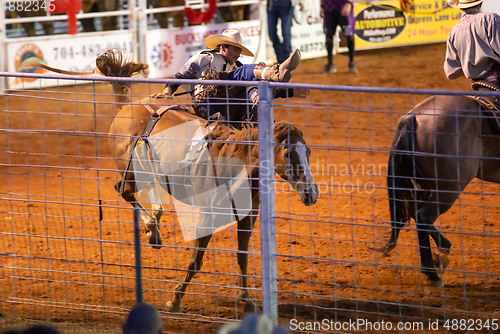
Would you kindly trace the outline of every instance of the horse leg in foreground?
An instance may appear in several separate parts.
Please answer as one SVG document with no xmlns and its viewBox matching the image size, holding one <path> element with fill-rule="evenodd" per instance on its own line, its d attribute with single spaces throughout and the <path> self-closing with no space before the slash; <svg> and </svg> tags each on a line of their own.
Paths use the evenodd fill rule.
<svg viewBox="0 0 500 334">
<path fill-rule="evenodd" d="M 133 207 L 139 210 L 139 215 L 142 221 L 146 226 L 146 234 L 148 239 L 148 243 L 152 245 L 153 248 L 161 248 L 159 247 L 162 243 L 162 239 L 161 234 L 159 228 L 159 223 L 163 214 L 163 206 L 160 204 L 152 204 L 153 214 L 150 214 L 137 199 L 135 195 L 135 190 L 130 190 L 130 185 L 127 183 L 121 195 L 122 198 L 126 201 Z M 149 184 L 146 189 L 151 199 L 155 196 L 156 191 L 154 184 Z M 120 181 L 116 187 L 118 192 L 120 186 L 122 181 Z M 160 201 L 154 201 L 157 203 Z"/>
<path fill-rule="evenodd" d="M 259 310 L 258 306 L 251 300 L 248 291 L 247 273 L 249 240 L 252 233 L 253 226 L 259 210 L 252 210 L 251 214 L 237 222 L 238 248 L 237 259 L 240 269 L 241 274 L 240 279 L 240 286 L 241 290 L 238 297 L 245 303 L 245 312 L 254 312 Z M 201 268 L 203 264 L 203 258 L 209 242 L 211 240 L 212 234 L 194 240 L 193 252 L 186 272 L 181 281 L 174 289 L 174 298 L 170 301 L 166 303 L 165 310 L 172 313 L 182 313 L 182 298 L 191 280 Z"/>
<path fill-rule="evenodd" d="M 246 152 L 251 155 L 247 157 L 240 157 L 242 161 L 249 161 L 248 165 L 251 184 L 250 188 L 252 192 L 251 203 L 251 210 L 244 218 L 238 219 L 238 249 L 237 260 L 241 271 L 240 284 L 241 289 L 239 297 L 245 304 L 245 310 L 254 312 L 259 309 L 250 298 L 248 291 L 247 273 L 249 241 L 255 221 L 259 211 L 259 200 L 258 163 L 257 144 L 237 144 L 236 138 L 249 138 L 255 143 L 258 135 L 257 128 L 250 128 L 251 136 L 247 135 L 245 129 L 239 132 L 234 131 L 229 138 L 225 137 L 225 142 L 213 144 L 210 149 L 210 156 L 219 158 L 232 154 Z M 309 166 L 310 151 L 305 144 L 301 131 L 289 125 L 275 124 L 275 141 L 283 145 L 276 145 L 275 165 L 277 173 L 293 187 L 300 196 L 302 203 L 308 206 L 315 203 L 319 195 L 318 189 L 312 178 Z M 173 300 L 166 304 L 166 312 L 182 312 L 181 300 L 192 278 L 201 267 L 204 253 L 212 234 L 196 239 L 192 256 L 185 275 L 180 283 L 176 286 Z M 199 196 L 199 204 L 203 201 L 203 189 L 207 188 L 207 169 L 199 164 L 192 169 L 193 183 L 195 197 Z M 213 202 L 203 202 L 203 208 L 214 207 Z M 218 174 L 219 183 L 224 183 L 222 180 L 228 176 Z M 228 129 L 218 132 L 219 135 L 228 134 Z M 206 215 L 205 219 L 208 223 L 214 218 Z M 202 222 L 199 226 L 211 226 Z M 220 141 L 223 137 L 214 137 Z M 232 175 L 238 175 L 238 173 L 228 173 Z M 216 133 L 215 129 L 212 134 Z"/>
<path fill-rule="evenodd" d="M 448 265 L 451 243 L 433 225 L 439 216 L 447 212 L 470 181 L 476 176 L 489 181 L 498 182 L 497 163 L 487 163 L 482 159 L 489 155 L 498 156 L 498 152 L 488 152 L 484 149 L 492 144 L 485 145 L 484 140 L 497 141 L 496 137 L 489 134 L 490 127 L 482 124 L 481 112 L 475 102 L 465 97 L 434 96 L 427 99 L 417 106 L 411 112 L 400 119 L 388 164 L 387 184 L 392 228 L 390 238 L 387 244 L 379 250 L 388 252 L 395 248 L 400 230 L 413 218 L 416 223 L 422 270 L 428 277 L 432 286 L 442 286 L 443 282 L 436 272 L 436 266 L 444 268 Z M 440 253 L 434 261 L 431 249 L 430 237 L 434 240 Z M 457 111 L 457 105 L 462 109 Z"/>
</svg>

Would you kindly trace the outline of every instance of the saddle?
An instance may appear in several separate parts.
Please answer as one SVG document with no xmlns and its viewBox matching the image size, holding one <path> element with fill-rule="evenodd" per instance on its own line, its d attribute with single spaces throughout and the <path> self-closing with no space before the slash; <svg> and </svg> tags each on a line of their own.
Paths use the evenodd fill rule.
<svg viewBox="0 0 500 334">
<path fill-rule="evenodd" d="M 154 104 L 150 105 L 141 103 L 150 113 L 151 117 L 142 135 L 134 139 L 130 147 L 128 162 L 123 174 L 122 179 L 114 186 L 120 196 L 123 194 L 126 180 L 132 164 L 134 152 L 142 159 L 139 160 L 146 162 L 148 166 L 143 165 L 143 170 L 153 170 L 150 164 L 151 156 L 151 152 L 149 138 L 155 126 L 167 110 L 179 110 L 192 114 L 192 110 L 187 107 L 180 105 L 172 105 Z M 179 164 L 186 167 L 195 162 L 198 157 L 200 152 L 207 146 L 207 142 L 202 139 L 207 139 L 210 133 L 218 123 L 226 121 L 223 116 L 218 113 L 208 118 L 207 123 L 197 130 L 193 139 L 193 143 L 190 145 L 185 157 Z"/>
<path fill-rule="evenodd" d="M 492 127 L 493 127 L 494 133 L 500 134 L 500 97 L 490 96 L 467 96 L 471 99 L 478 103 L 484 111 L 485 115 L 493 121 Z M 473 81 L 472 86 L 473 90 L 478 91 L 495 91 L 500 92 L 500 85 L 496 83 L 484 80 Z"/>
</svg>

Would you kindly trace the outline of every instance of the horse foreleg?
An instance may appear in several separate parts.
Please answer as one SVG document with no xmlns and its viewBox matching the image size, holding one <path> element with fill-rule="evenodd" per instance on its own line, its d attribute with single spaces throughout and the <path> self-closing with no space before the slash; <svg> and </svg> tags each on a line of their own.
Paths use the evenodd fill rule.
<svg viewBox="0 0 500 334">
<path fill-rule="evenodd" d="M 186 272 L 181 282 L 175 287 L 174 292 L 175 292 L 173 300 L 166 303 L 165 310 L 172 313 L 182 313 L 182 306 L 181 301 L 189 283 L 196 273 L 200 270 L 203 263 L 203 258 L 206 248 L 212 236 L 213 235 L 209 235 L 195 240 L 194 245 L 193 252 Z"/>
<path fill-rule="evenodd" d="M 240 269 L 241 273 L 240 280 L 240 286 L 241 290 L 239 294 L 239 298 L 245 303 L 245 312 L 260 312 L 259 308 L 250 298 L 248 290 L 248 281 L 247 279 L 248 273 L 247 269 L 248 265 L 248 258 L 249 240 L 252 233 L 253 227 L 258 211 L 252 211 L 250 214 L 240 221 L 238 223 L 238 229 L 237 233 L 238 237 L 238 248 L 237 259 Z"/>
<path fill-rule="evenodd" d="M 434 192 L 422 207 L 418 211 L 416 217 L 417 228 L 422 267 L 422 272 L 427 275 L 432 286 L 439 287 L 443 286 L 443 281 L 437 274 L 435 265 L 444 268 L 449 264 L 449 251 L 451 247 L 451 242 L 442 235 L 433 225 L 439 216 L 449 210 L 466 184 L 464 182 L 458 190 L 456 183 L 447 183 L 443 182 L 438 185 L 438 189 L 455 189 L 458 191 L 448 192 L 449 191 Z M 430 244 L 429 236 L 433 238 L 440 253 L 434 261 Z"/>
<path fill-rule="evenodd" d="M 146 232 L 148 239 L 148 243 L 152 245 L 152 247 L 158 249 L 162 243 L 162 239 L 161 234 L 159 230 L 158 223 L 163 213 L 161 204 L 153 204 L 154 216 L 149 213 L 138 201 L 132 191 L 125 189 L 122 194 L 122 198 L 134 207 L 134 208 L 139 210 L 139 215 L 143 223 L 146 224 Z"/>
</svg>

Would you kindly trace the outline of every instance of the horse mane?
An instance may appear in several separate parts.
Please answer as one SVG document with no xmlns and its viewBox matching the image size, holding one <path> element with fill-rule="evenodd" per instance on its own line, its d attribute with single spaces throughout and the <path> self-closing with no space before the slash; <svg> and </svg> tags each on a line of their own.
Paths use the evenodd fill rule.
<svg viewBox="0 0 500 334">
<path fill-rule="evenodd" d="M 299 129 L 293 125 L 285 123 L 277 123 L 274 125 L 275 133 L 275 142 L 280 143 L 284 141 L 286 139 L 293 134 L 294 134 L 300 137 L 303 137 L 303 132 Z"/>
<path fill-rule="evenodd" d="M 147 77 L 149 74 L 149 65 L 137 62 L 132 62 L 123 55 L 121 51 L 115 49 L 113 50 L 108 50 L 101 54 L 96 59 L 96 66 L 101 73 L 106 76 L 117 77 L 130 77 L 140 75 Z M 131 83 L 129 82 L 111 82 L 115 94 L 119 95 L 114 97 L 117 103 L 128 103 L 132 102 L 130 91 Z"/>
<path fill-rule="evenodd" d="M 220 152 L 219 156 L 231 156 L 247 162 L 249 157 L 258 157 L 258 153 L 259 147 L 257 143 L 248 143 L 250 142 L 258 142 L 258 129 L 256 125 L 249 125 L 240 129 L 231 128 L 222 123 L 218 123 L 216 127 L 210 133 L 210 139 L 218 142 L 212 144 L 215 149 Z M 274 123 L 274 140 L 277 144 L 283 142 L 293 134 L 303 137 L 303 132 L 291 124 L 283 123 Z M 230 144 L 227 143 L 228 140 Z"/>
</svg>

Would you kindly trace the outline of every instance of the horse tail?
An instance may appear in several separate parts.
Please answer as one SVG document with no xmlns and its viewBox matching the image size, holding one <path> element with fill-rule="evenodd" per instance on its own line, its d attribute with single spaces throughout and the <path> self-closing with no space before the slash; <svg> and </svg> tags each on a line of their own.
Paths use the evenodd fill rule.
<svg viewBox="0 0 500 334">
<path fill-rule="evenodd" d="M 417 129 L 416 114 L 407 114 L 400 119 L 398 123 L 397 132 L 392 144 L 390 157 L 388 163 L 387 181 L 389 205 L 391 221 L 391 233 L 390 238 L 386 245 L 378 250 L 387 253 L 395 248 L 400 230 L 406 225 L 415 214 L 417 205 L 422 202 L 427 194 L 417 190 L 422 189 L 422 175 L 416 166 L 414 153 L 415 149 L 415 137 Z"/>
<path fill-rule="evenodd" d="M 116 50 L 108 50 L 101 54 L 96 59 L 96 67 L 104 76 L 119 77 L 130 77 L 140 75 L 147 77 L 149 74 L 148 65 L 141 63 L 128 61 L 123 55 L 121 51 L 114 49 Z M 130 90 L 131 84 L 130 82 L 112 82 L 113 92 L 119 96 L 115 97 L 117 103 L 126 103 L 131 102 Z"/>
</svg>

